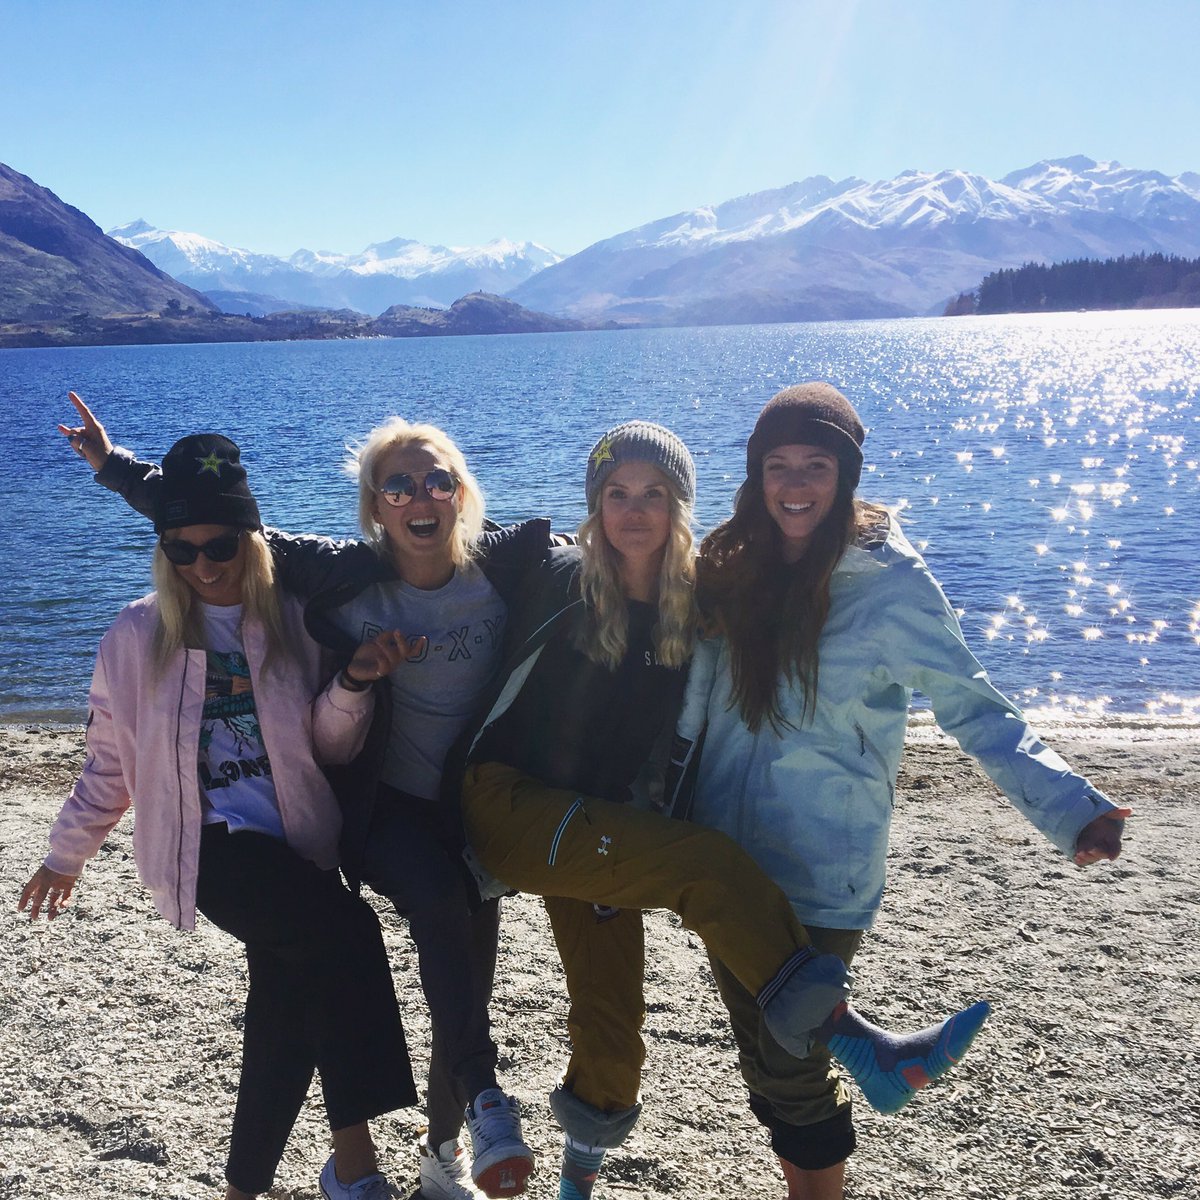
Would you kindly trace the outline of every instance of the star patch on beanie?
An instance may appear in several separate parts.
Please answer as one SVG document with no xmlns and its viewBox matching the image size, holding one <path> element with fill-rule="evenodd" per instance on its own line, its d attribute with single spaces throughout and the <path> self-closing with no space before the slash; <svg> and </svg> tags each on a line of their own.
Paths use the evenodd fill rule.
<svg viewBox="0 0 1200 1200">
<path fill-rule="evenodd" d="M 239 449 L 235 443 L 219 434 L 206 433 L 190 435 L 177 441 L 167 453 L 162 462 L 162 482 L 155 502 L 154 523 L 157 532 L 193 525 L 213 524 L 261 530 L 262 524 L 256 501 L 249 488 L 245 468 L 241 465 Z"/>
</svg>

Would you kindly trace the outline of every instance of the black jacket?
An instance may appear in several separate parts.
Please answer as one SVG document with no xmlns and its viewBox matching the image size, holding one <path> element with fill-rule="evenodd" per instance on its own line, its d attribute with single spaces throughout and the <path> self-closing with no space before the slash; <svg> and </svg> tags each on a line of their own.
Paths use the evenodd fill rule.
<svg viewBox="0 0 1200 1200">
<path fill-rule="evenodd" d="M 343 666 L 357 649 L 357 642 L 338 628 L 331 614 L 374 583 L 397 579 L 394 569 L 365 542 L 355 540 L 339 541 L 317 535 L 297 535 L 270 528 L 264 533 L 273 554 L 280 586 L 303 600 L 305 627 L 314 640 L 334 650 Z M 478 543 L 477 563 L 508 609 L 502 655 L 504 662 L 527 635 L 524 594 L 553 547 L 568 540 L 552 533 L 550 520 L 539 518 L 503 528 L 489 521 Z M 363 751 L 350 765 L 326 768 L 342 809 L 343 827 L 340 847 L 343 872 L 357 885 L 392 720 L 391 690 L 383 679 L 375 685 L 375 710 Z M 138 512 L 151 517 L 162 473 L 155 464 L 138 460 L 126 450 L 116 447 L 95 480 L 123 497 Z M 458 812 L 461 767 L 451 771 L 450 752 L 440 791 L 449 811 Z"/>
<path fill-rule="evenodd" d="M 577 546 L 551 547 L 543 561 L 527 573 L 513 607 L 507 632 L 505 662 L 486 695 L 475 720 L 460 736 L 448 754 L 443 773 L 443 787 L 459 793 L 466 766 L 477 755 L 484 732 L 507 711 L 527 684 L 540 652 L 552 638 L 572 637 L 577 623 L 584 617 L 585 607 L 580 591 L 581 552 Z M 654 714 L 653 749 L 635 779 L 628 781 L 633 804 L 658 810 L 663 809 L 667 756 L 687 673 L 680 673 L 678 699 Z"/>
</svg>

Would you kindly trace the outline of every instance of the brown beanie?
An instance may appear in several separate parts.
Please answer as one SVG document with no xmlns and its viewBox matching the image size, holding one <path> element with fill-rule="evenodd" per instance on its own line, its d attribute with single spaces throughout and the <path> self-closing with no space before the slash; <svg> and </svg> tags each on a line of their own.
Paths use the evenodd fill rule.
<svg viewBox="0 0 1200 1200">
<path fill-rule="evenodd" d="M 853 490 L 859 483 L 863 462 L 862 445 L 865 435 L 864 427 L 852 404 L 835 388 L 826 382 L 810 382 L 789 387 L 776 394 L 762 410 L 747 444 L 747 475 L 761 474 L 763 456 L 781 445 L 802 444 L 819 446 L 837 455 L 841 474 Z"/>
</svg>

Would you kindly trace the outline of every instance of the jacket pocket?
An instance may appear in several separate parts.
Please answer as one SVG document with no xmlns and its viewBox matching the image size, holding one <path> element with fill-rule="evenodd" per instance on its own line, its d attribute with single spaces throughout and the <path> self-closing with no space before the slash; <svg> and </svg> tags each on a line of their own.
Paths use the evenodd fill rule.
<svg viewBox="0 0 1200 1200">
<path fill-rule="evenodd" d="M 895 785 L 886 760 L 883 755 L 868 737 L 861 723 L 856 721 L 853 726 L 859 742 L 860 757 L 872 759 L 878 772 L 878 777 L 885 785 L 887 789 L 891 806 L 895 807 Z"/>
</svg>

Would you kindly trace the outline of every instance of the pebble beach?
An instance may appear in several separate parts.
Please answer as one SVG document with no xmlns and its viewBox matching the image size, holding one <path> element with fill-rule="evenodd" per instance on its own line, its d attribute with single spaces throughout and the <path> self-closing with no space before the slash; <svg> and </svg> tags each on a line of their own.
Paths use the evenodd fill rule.
<svg viewBox="0 0 1200 1200">
<path fill-rule="evenodd" d="M 1200 1150 L 1200 725 L 1144 725 L 1050 729 L 1045 739 L 1116 801 L 1135 807 L 1119 862 L 1081 869 L 1059 856 L 948 738 L 918 722 L 910 733 L 900 777 L 886 903 L 856 965 L 856 1003 L 885 1026 L 917 1027 L 979 998 L 991 1001 L 994 1013 L 963 1064 L 893 1117 L 855 1106 L 861 1146 L 849 1163 L 849 1200 L 1000 1198 L 1039 1200 L 1197 1196 Z M 127 817 L 80 880 L 73 906 L 52 925 L 16 914 L 18 892 L 45 853 L 47 830 L 83 761 L 80 728 L 0 725 L 0 929 L 0 1198 L 218 1198 L 238 1070 L 244 970 L 238 945 L 203 920 L 194 934 L 179 934 L 156 916 L 134 870 Z M 609 1155 L 596 1197 L 779 1199 L 785 1192 L 764 1133 L 749 1115 L 727 1026 L 700 943 L 669 914 L 653 914 L 647 928 L 647 1056 L 641 1121 L 625 1146 Z M 506 902 L 494 1019 L 503 1086 L 522 1103 L 527 1138 L 540 1157 L 528 1196 L 554 1197 L 560 1140 L 545 1098 L 565 1060 L 565 988 L 540 900 L 517 896 Z M 317 1176 L 330 1148 L 315 1086 L 269 1195 L 276 1200 L 319 1200 Z M 424 1076 L 429 1030 L 412 947 L 403 924 L 378 902 L 418 1077 Z M 384 1166 L 402 1196 L 416 1198 L 419 1110 L 403 1110 L 375 1123 Z"/>
</svg>

